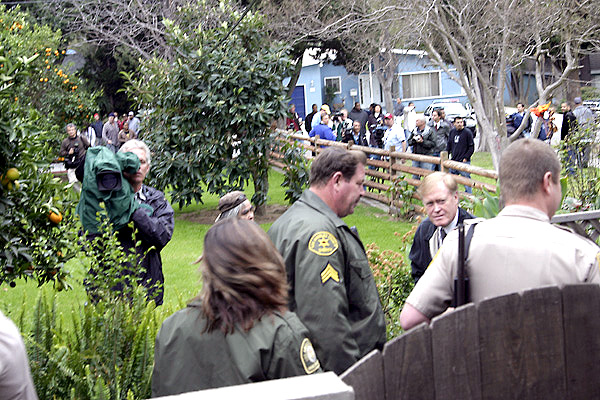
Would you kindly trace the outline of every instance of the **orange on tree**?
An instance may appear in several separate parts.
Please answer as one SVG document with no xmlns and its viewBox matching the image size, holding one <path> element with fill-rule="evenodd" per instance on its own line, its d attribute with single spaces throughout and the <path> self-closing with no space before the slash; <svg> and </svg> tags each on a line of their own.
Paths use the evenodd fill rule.
<svg viewBox="0 0 600 400">
<path fill-rule="evenodd" d="M 48 214 L 48 218 L 52 223 L 57 224 L 58 224 L 62 221 L 63 217 L 61 213 L 59 211 L 58 214 L 52 211 Z"/>
<path fill-rule="evenodd" d="M 18 190 L 20 187 L 20 185 L 18 181 L 14 181 L 12 182 L 8 182 L 7 186 L 8 190 L 14 190 L 12 189 Z"/>
<path fill-rule="evenodd" d="M 14 181 L 19 178 L 20 174 L 19 170 L 18 169 L 13 167 L 14 168 L 10 168 L 6 173 L 6 177 L 11 181 Z"/>
</svg>

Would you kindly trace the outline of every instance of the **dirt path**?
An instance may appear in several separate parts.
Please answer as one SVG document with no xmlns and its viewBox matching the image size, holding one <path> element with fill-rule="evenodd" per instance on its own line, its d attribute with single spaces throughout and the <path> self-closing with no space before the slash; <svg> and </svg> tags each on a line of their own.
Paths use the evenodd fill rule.
<svg viewBox="0 0 600 400">
<path fill-rule="evenodd" d="M 202 210 L 194 212 L 182 214 L 177 218 L 201 224 L 205 224 L 209 225 L 213 224 L 219 213 L 215 210 Z M 260 224 L 273 222 L 282 214 L 287 210 L 287 206 L 276 204 L 266 206 L 265 214 L 260 216 L 255 214 L 255 221 Z"/>
</svg>

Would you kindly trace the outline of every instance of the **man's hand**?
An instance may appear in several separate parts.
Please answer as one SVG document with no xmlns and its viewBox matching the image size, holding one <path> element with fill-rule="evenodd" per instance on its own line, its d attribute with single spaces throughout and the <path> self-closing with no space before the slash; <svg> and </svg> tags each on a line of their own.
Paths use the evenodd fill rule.
<svg viewBox="0 0 600 400">
<path fill-rule="evenodd" d="M 74 149 L 72 148 L 70 148 L 68 154 L 70 154 L 70 155 L 74 153 Z"/>
</svg>

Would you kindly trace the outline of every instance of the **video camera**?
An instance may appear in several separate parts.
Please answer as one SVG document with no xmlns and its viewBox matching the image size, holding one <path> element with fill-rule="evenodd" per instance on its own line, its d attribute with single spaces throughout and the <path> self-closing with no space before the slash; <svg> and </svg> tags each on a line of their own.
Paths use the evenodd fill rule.
<svg viewBox="0 0 600 400">
<path fill-rule="evenodd" d="M 68 154 L 65 158 L 65 168 L 69 169 L 78 167 L 79 149 L 79 142 L 75 142 L 73 147 L 72 148 L 73 152 L 72 154 Z"/>
<path fill-rule="evenodd" d="M 77 207 L 77 212 L 80 216 L 84 229 L 90 233 L 97 233 L 99 229 L 99 222 L 96 217 L 98 213 L 105 209 L 115 229 L 119 229 L 128 223 L 132 214 L 139 206 L 135 199 L 132 187 L 128 182 L 123 182 L 123 171 L 132 174 L 136 173 L 140 166 L 140 160 L 135 153 L 128 152 L 115 154 L 105 146 L 92 147 L 87 151 L 83 177 L 80 201 Z"/>
<path fill-rule="evenodd" d="M 333 114 L 332 115 L 332 119 L 334 122 L 338 122 L 341 121 L 341 116 L 342 118 L 343 114 L 342 112 L 337 112 Z"/>
<path fill-rule="evenodd" d="M 384 146 L 383 139 L 388 128 L 385 126 L 379 126 L 374 129 L 372 136 L 375 141 L 375 145 L 379 148 L 383 148 Z"/>
</svg>

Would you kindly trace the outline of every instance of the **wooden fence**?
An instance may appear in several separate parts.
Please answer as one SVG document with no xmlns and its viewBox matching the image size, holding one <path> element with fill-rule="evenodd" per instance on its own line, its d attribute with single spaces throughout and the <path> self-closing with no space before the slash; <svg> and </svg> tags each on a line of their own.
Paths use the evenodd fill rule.
<svg viewBox="0 0 600 400">
<path fill-rule="evenodd" d="M 291 133 L 289 131 L 277 130 L 276 140 L 282 144 L 293 141 L 298 141 L 300 146 L 305 149 L 307 157 L 311 158 L 313 153 L 318 154 L 325 147 L 339 147 L 362 151 L 369 157 L 365 171 L 366 175 L 373 178 L 365 181 L 365 185 L 372 190 L 366 192 L 365 196 L 392 206 L 401 206 L 401 200 L 392 197 L 388 191 L 393 184 L 394 178 L 402 173 L 411 174 L 402 178 L 409 184 L 416 187 L 420 184 L 420 179 L 415 179 L 410 175 L 425 176 L 433 172 L 425 169 L 414 167 L 405 162 L 408 160 L 425 162 L 439 165 L 442 171 L 453 169 L 470 173 L 472 177 L 477 176 L 489 178 L 497 180 L 498 176 L 496 171 L 486 169 L 450 160 L 446 152 L 442 152 L 441 156 L 437 157 L 401 152 L 396 152 L 394 148 L 387 150 L 321 139 L 317 136 L 313 138 Z M 496 192 L 496 185 L 456 175 L 455 180 L 461 185 L 466 185 L 476 188 L 484 188 L 492 192 Z M 270 164 L 285 169 L 284 156 L 277 150 L 281 147 L 276 145 L 270 156 Z M 382 160 L 370 159 L 371 155 L 378 156 Z M 461 197 L 468 197 L 466 193 L 460 192 Z"/>
<path fill-rule="evenodd" d="M 598 243 L 600 236 L 600 211 L 595 210 L 593 211 L 589 211 L 566 214 L 555 215 L 552 219 L 551 222 L 569 227 L 578 234 L 582 236 L 590 239 Z"/>
<path fill-rule="evenodd" d="M 434 319 L 430 325 L 422 324 L 386 344 L 382 352 L 373 351 L 343 374 L 342 380 L 353 387 L 356 399 L 382 400 L 417 399 L 600 399 L 600 286 L 593 284 L 581 284 L 536 289 L 486 300 L 476 305 L 470 304 Z"/>
</svg>

